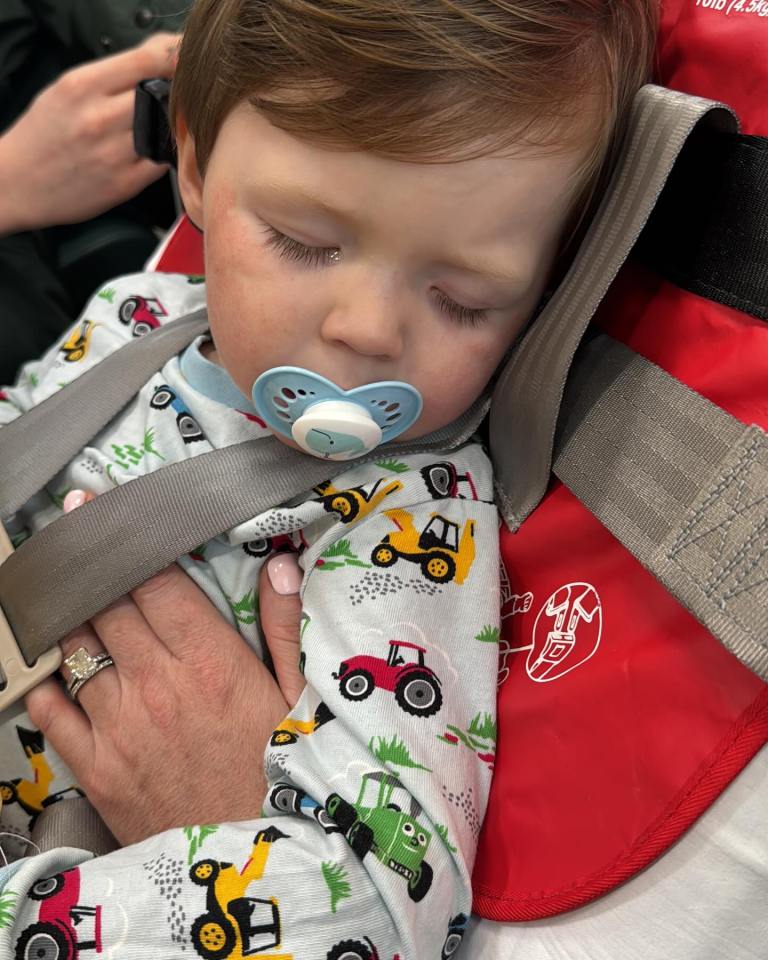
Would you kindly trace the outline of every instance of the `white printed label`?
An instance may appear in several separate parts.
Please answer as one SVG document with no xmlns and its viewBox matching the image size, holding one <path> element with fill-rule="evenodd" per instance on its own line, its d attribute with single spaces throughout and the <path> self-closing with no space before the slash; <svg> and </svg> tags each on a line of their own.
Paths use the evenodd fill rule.
<svg viewBox="0 0 768 960">
<path fill-rule="evenodd" d="M 580 666 L 592 657 L 599 647 L 602 629 L 602 606 L 597 592 L 592 585 L 581 582 L 573 582 L 560 587 L 542 605 L 533 627 L 532 645 L 528 653 L 526 671 L 530 679 L 540 683 L 556 680 Z"/>
<path fill-rule="evenodd" d="M 695 0 L 695 6 L 725 15 L 725 16 L 739 14 L 751 15 L 759 17 L 768 17 L 768 0 Z"/>
</svg>

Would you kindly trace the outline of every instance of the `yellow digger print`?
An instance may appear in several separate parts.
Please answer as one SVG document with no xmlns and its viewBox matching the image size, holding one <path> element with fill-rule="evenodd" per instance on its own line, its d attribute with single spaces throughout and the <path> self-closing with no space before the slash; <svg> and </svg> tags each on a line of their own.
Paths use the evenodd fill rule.
<svg viewBox="0 0 768 960">
<path fill-rule="evenodd" d="M 321 495 L 316 499 L 323 504 L 327 512 L 336 513 L 342 523 L 351 523 L 368 515 L 389 495 L 401 489 L 403 485 L 400 481 L 394 480 L 385 484 L 384 479 L 380 479 L 368 490 L 361 486 L 340 490 L 334 487 L 330 481 L 315 487 L 314 491 Z"/>
<path fill-rule="evenodd" d="M 320 701 L 311 720 L 304 721 L 288 716 L 276 727 L 271 736 L 270 741 L 271 746 L 286 746 L 296 743 L 301 735 L 309 735 L 313 733 L 321 726 L 334 718 L 333 714 L 324 702 Z"/>
<path fill-rule="evenodd" d="M 275 898 L 264 899 L 247 896 L 249 885 L 262 878 L 273 843 L 287 836 L 275 827 L 269 827 L 256 835 L 250 857 L 241 871 L 234 864 L 207 858 L 194 863 L 190 869 L 190 878 L 196 884 L 206 888 L 206 912 L 196 918 L 191 925 L 190 936 L 196 952 L 206 960 L 244 960 L 247 956 L 264 960 L 293 960 L 293 955 L 282 952 L 268 952 L 275 948 L 279 951 L 282 937 L 279 905 Z"/>
<path fill-rule="evenodd" d="M 71 363 L 77 363 L 84 359 L 88 351 L 92 335 L 97 324 L 90 320 L 86 319 L 81 322 L 80 326 L 74 329 L 69 337 L 62 345 L 60 349 L 64 356 L 64 360 Z"/>
<path fill-rule="evenodd" d="M 17 735 L 32 771 L 32 779 L 22 778 L 0 781 L 0 806 L 17 803 L 30 818 L 29 825 L 31 829 L 40 813 L 46 807 L 69 794 L 82 795 L 81 791 L 73 786 L 53 794 L 49 792 L 55 776 L 45 755 L 45 741 L 41 732 L 16 726 Z"/>
<path fill-rule="evenodd" d="M 385 535 L 373 551 L 371 557 L 373 564 L 379 567 L 390 567 L 400 559 L 408 560 L 419 565 L 425 578 L 436 583 L 445 583 L 453 581 L 462 585 L 469 573 L 475 557 L 474 529 L 476 521 L 468 519 L 461 531 L 458 524 L 436 513 L 432 513 L 426 526 L 420 531 L 415 527 L 412 514 L 402 508 L 384 511 L 385 516 L 397 527 L 396 532 Z"/>
</svg>

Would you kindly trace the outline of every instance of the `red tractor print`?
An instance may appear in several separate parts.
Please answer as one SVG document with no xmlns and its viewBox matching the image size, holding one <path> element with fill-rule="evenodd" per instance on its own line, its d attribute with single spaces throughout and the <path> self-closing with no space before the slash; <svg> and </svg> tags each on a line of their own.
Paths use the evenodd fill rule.
<svg viewBox="0 0 768 960">
<path fill-rule="evenodd" d="M 427 717 L 439 712 L 442 704 L 441 681 L 423 659 L 426 649 L 410 642 L 391 640 L 387 659 L 366 655 L 358 655 L 341 662 L 338 672 L 332 676 L 339 681 L 340 692 L 347 700 L 356 701 L 366 699 L 376 687 L 393 692 L 398 705 L 406 712 L 414 716 Z"/>
<path fill-rule="evenodd" d="M 38 921 L 27 927 L 20 935 L 16 945 L 15 960 L 35 960 L 40 957 L 46 960 L 76 960 L 82 951 L 91 950 L 101 954 L 103 947 L 101 936 L 101 906 L 91 907 L 78 904 L 80 889 L 80 875 L 78 868 L 39 880 L 31 888 L 28 898 L 40 902 Z"/>
<path fill-rule="evenodd" d="M 122 323 L 130 326 L 133 337 L 140 337 L 160 327 L 160 318 L 167 317 L 168 313 L 158 299 L 135 296 L 127 299 L 120 305 L 118 313 L 119 318 Z"/>
<path fill-rule="evenodd" d="M 243 551 L 249 556 L 256 558 L 264 557 L 273 552 L 295 551 L 296 549 L 294 542 L 291 536 L 286 534 L 282 534 L 274 537 L 267 537 L 255 539 L 242 544 Z"/>
</svg>

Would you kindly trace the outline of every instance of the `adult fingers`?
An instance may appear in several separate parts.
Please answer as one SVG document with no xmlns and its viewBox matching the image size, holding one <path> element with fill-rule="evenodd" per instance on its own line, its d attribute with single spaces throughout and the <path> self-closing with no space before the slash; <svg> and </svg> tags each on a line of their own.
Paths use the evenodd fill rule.
<svg viewBox="0 0 768 960">
<path fill-rule="evenodd" d="M 106 94 L 114 94 L 133 89 L 142 80 L 157 77 L 171 78 L 175 71 L 180 35 L 167 33 L 157 33 L 141 45 L 124 52 L 104 58 L 82 69 L 88 69 L 91 75 L 88 79 L 92 82 L 102 84 L 97 89 Z"/>
<path fill-rule="evenodd" d="M 40 730 L 69 768 L 78 782 L 84 782 L 87 778 L 95 752 L 93 730 L 87 717 L 73 702 L 54 678 L 48 678 L 28 693 L 25 698 L 25 705 L 32 724 Z"/>
<path fill-rule="evenodd" d="M 96 722 L 113 713 L 115 703 L 120 697 L 120 682 L 117 670 L 112 666 L 107 666 L 83 683 L 77 694 L 77 702 L 92 721 Z M 90 624 L 86 623 L 75 629 L 60 642 L 64 659 L 60 672 L 69 688 L 73 677 L 73 666 L 78 673 L 87 668 L 89 659 L 104 655 L 106 651 Z M 65 661 L 71 657 L 70 664 Z"/>
<path fill-rule="evenodd" d="M 114 702 L 120 693 L 120 684 L 116 669 L 106 666 L 82 685 L 78 693 L 78 701 L 91 719 L 100 718 L 112 710 Z M 105 653 L 105 649 L 90 623 L 85 623 L 68 634 L 60 643 L 64 660 L 60 672 L 68 686 L 72 678 L 72 671 L 66 660 L 82 651 L 82 659 L 87 660 L 87 655 L 93 657 Z M 80 489 L 72 489 L 64 497 L 62 507 L 65 514 L 96 498 L 94 493 Z M 95 680 L 99 681 L 94 688 L 85 690 Z"/>
<path fill-rule="evenodd" d="M 218 659 L 227 656 L 226 644 L 235 652 L 245 643 L 214 606 L 212 602 L 185 572 L 174 563 L 160 572 L 140 586 L 133 590 L 131 595 L 142 614 L 157 636 L 173 656 L 181 660 L 198 660 L 202 657 L 210 657 L 211 637 L 215 638 Z"/>
<path fill-rule="evenodd" d="M 103 118 L 103 134 L 122 132 L 130 133 L 132 141 L 136 97 L 134 89 L 114 94 L 105 101 L 102 107 L 104 111 Z"/>
<path fill-rule="evenodd" d="M 95 494 L 89 491 L 85 491 L 81 489 L 71 489 L 65 496 L 62 503 L 62 508 L 64 513 L 68 513 L 86 503 L 95 499 Z"/>
<path fill-rule="evenodd" d="M 126 199 L 130 198 L 152 183 L 161 178 L 171 168 L 166 164 L 159 164 L 147 159 L 136 159 L 123 170 Z"/>
<path fill-rule="evenodd" d="M 178 58 L 182 37 L 181 33 L 157 32 L 145 41 L 139 49 L 149 53 L 156 72 L 151 75 L 164 77 L 170 79 L 174 75 Z"/>
<path fill-rule="evenodd" d="M 302 580 L 302 574 L 295 554 L 286 552 L 274 555 L 261 569 L 259 591 L 259 608 L 262 629 L 269 649 L 278 683 L 288 704 L 292 709 L 306 684 L 299 667 L 300 647 L 301 602 L 299 592 Z"/>
<path fill-rule="evenodd" d="M 117 600 L 91 618 L 91 625 L 99 641 L 115 661 L 118 676 L 127 683 L 139 680 L 149 671 L 163 669 L 162 659 L 169 657 L 169 653 L 143 615 L 130 594 Z"/>
</svg>

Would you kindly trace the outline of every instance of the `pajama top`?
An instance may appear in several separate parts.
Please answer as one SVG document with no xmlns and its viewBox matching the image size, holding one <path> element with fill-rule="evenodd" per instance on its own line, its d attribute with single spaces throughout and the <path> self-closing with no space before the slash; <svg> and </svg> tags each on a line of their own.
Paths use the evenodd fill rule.
<svg viewBox="0 0 768 960">
<path fill-rule="evenodd" d="M 438 960 L 456 952 L 471 910 L 471 873 L 493 769 L 499 624 L 499 546 L 490 464 L 479 442 L 470 441 L 446 454 L 411 454 L 354 465 L 330 481 L 215 537 L 178 561 L 259 656 L 262 652 L 256 589 L 263 559 L 274 550 L 295 550 L 303 572 L 300 664 L 308 686 L 266 746 L 267 796 L 260 820 L 227 824 L 191 824 L 99 858 L 70 847 L 30 857 L 23 840 L 46 805 L 77 794 L 73 777 L 20 707 L 0 715 L 0 794 L 3 798 L 1 847 L 10 864 L 0 868 L 0 958 L 120 956 L 126 960 L 170 957 L 295 960 Z M 224 370 L 203 358 L 200 339 L 165 365 L 67 467 L 6 525 L 15 544 L 61 515 L 63 497 L 74 487 L 102 493 L 167 464 L 270 433 Z M 77 324 L 39 361 L 26 365 L 16 386 L 0 391 L 0 424 L 8 423 L 126 343 L 206 304 L 201 278 L 147 273 L 117 279 L 95 294 Z"/>
</svg>

